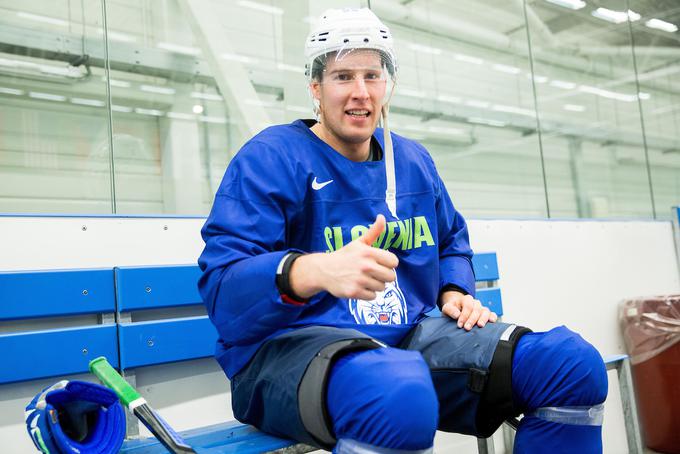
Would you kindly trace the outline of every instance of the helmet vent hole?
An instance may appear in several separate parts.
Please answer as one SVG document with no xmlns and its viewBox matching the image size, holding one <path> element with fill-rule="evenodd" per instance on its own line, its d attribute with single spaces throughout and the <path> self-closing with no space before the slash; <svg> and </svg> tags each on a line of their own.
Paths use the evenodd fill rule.
<svg viewBox="0 0 680 454">
<path fill-rule="evenodd" d="M 328 40 L 326 39 L 328 38 L 319 38 L 318 40 L 319 42 L 324 41 Z"/>
<path fill-rule="evenodd" d="M 329 34 L 329 32 L 321 32 L 323 33 L 319 33 L 318 36 L 324 36 Z"/>
<path fill-rule="evenodd" d="M 346 37 L 343 41 L 344 43 L 348 43 L 349 41 L 348 37 L 347 39 Z"/>
<path fill-rule="evenodd" d="M 369 38 L 364 38 L 363 42 L 364 41 L 366 43 L 370 42 L 369 41 Z"/>
</svg>

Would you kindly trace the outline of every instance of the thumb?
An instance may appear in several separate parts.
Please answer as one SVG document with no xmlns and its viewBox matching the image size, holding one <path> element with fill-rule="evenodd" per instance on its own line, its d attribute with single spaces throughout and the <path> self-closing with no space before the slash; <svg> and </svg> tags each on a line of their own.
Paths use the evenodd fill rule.
<svg viewBox="0 0 680 454">
<path fill-rule="evenodd" d="M 386 226 L 386 222 L 385 218 L 382 214 L 378 214 L 375 221 L 371 226 L 367 232 L 359 238 L 360 241 L 369 246 L 371 246 L 379 237 L 384 231 Z"/>
</svg>

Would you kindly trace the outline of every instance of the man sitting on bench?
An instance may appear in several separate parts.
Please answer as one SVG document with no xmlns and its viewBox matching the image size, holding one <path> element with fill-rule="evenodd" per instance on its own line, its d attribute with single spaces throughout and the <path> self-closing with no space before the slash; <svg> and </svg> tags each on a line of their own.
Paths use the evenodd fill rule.
<svg viewBox="0 0 680 454">
<path fill-rule="evenodd" d="M 231 381 L 233 409 L 236 418 L 271 433 L 342 453 L 431 452 L 436 429 L 488 437 L 508 418 L 525 413 L 516 435 L 515 453 L 601 453 L 601 413 L 607 390 L 606 369 L 598 352 L 578 335 L 562 326 L 540 334 L 512 324 L 496 322 L 496 316 L 474 299 L 475 288 L 467 226 L 455 208 L 428 152 L 419 143 L 388 132 L 388 106 L 398 69 L 390 30 L 368 9 L 327 10 L 305 43 L 309 88 L 318 118 L 267 128 L 245 144 L 229 165 L 202 233 L 206 246 L 198 262 L 203 272 L 198 287 L 220 336 L 216 357 Z M 425 316 L 438 304 L 444 316 Z M 382 115 L 384 130 L 376 129 Z"/>
</svg>

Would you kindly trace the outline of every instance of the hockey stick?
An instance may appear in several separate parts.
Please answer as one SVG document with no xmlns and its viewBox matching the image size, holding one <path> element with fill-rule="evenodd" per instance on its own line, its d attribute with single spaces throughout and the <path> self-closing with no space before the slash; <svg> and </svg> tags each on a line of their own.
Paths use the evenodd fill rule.
<svg viewBox="0 0 680 454">
<path fill-rule="evenodd" d="M 196 453 L 146 402 L 146 401 L 108 362 L 103 356 L 90 361 L 89 366 L 90 371 L 100 379 L 104 384 L 115 392 L 126 407 L 135 414 L 156 438 L 173 454 Z"/>
</svg>

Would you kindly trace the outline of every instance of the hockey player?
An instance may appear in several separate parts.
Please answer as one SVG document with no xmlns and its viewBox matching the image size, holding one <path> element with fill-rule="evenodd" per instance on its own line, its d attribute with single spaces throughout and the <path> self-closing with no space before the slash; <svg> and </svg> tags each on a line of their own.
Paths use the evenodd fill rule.
<svg viewBox="0 0 680 454">
<path fill-rule="evenodd" d="M 228 167 L 201 235 L 207 243 L 199 261 L 203 274 L 198 287 L 220 336 L 216 357 L 231 381 L 233 412 L 238 419 L 272 433 L 343 453 L 431 452 L 436 429 L 487 437 L 507 418 L 525 413 L 516 436 L 515 453 L 601 452 L 601 404 L 606 397 L 607 379 L 604 365 L 596 349 L 563 326 L 541 334 L 501 322 L 474 298 L 475 286 L 466 223 L 453 205 L 428 152 L 418 143 L 389 132 L 387 106 L 398 72 L 390 30 L 368 9 L 327 11 L 306 41 L 307 73 L 317 119 L 267 128 L 245 144 Z M 438 304 L 442 317 L 426 316 Z M 376 128 L 382 116 L 384 129 Z"/>
</svg>

